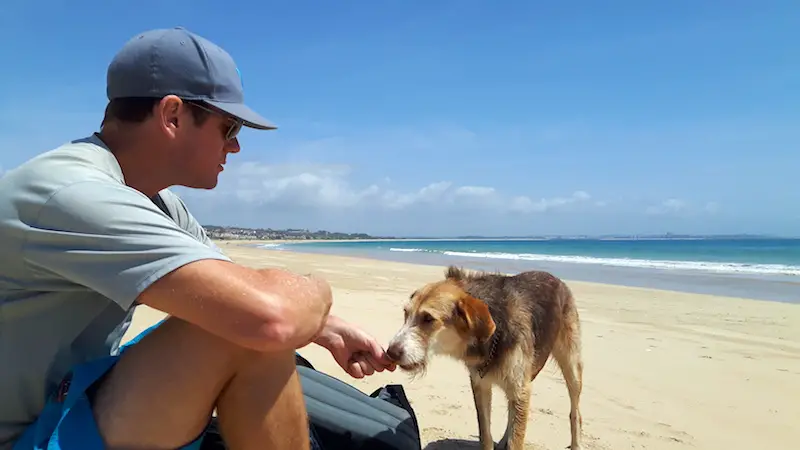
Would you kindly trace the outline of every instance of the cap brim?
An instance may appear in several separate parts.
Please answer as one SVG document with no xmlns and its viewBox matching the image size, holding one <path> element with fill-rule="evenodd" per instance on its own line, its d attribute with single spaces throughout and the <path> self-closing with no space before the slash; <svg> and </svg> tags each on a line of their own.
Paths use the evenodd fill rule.
<svg viewBox="0 0 800 450">
<path fill-rule="evenodd" d="M 235 103 L 211 101 L 206 100 L 205 102 L 229 114 L 242 120 L 244 126 L 251 128 L 265 130 L 272 130 L 277 129 L 277 126 L 254 111 L 244 104 L 242 103 Z"/>
</svg>

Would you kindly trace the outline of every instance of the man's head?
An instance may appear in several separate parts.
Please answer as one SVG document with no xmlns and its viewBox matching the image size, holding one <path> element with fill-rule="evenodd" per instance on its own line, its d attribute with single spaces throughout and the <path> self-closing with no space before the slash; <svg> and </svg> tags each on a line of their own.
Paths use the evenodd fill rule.
<svg viewBox="0 0 800 450">
<path fill-rule="evenodd" d="M 226 51 L 209 41 L 182 28 L 149 30 L 128 41 L 112 60 L 107 72 L 107 94 L 109 101 L 103 121 L 103 137 L 113 141 L 116 134 L 120 141 L 136 142 L 136 155 L 128 155 L 130 159 L 145 158 L 137 165 L 153 169 L 152 177 L 164 178 L 163 183 L 210 189 L 216 186 L 217 179 L 228 154 L 239 152 L 239 145 L 236 136 L 242 126 L 260 129 L 275 129 L 276 127 L 244 104 L 242 83 L 239 71 L 230 55 Z"/>
</svg>

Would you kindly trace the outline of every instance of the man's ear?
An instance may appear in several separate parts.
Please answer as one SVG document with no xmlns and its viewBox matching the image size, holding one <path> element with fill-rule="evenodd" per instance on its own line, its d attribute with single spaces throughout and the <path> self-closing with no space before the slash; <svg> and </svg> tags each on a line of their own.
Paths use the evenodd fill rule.
<svg viewBox="0 0 800 450">
<path fill-rule="evenodd" d="M 484 341 L 490 338 L 495 332 L 496 325 L 492 318 L 486 303 L 466 293 L 455 303 L 456 326 L 459 330 L 475 337 L 480 341 Z"/>
<path fill-rule="evenodd" d="M 178 97 L 174 95 L 169 95 L 162 98 L 155 106 L 153 112 L 158 120 L 159 125 L 165 133 L 167 133 L 171 138 L 175 136 L 178 125 L 178 121 L 181 110 L 181 108 L 188 108 L 192 107 L 185 103 Z"/>
</svg>

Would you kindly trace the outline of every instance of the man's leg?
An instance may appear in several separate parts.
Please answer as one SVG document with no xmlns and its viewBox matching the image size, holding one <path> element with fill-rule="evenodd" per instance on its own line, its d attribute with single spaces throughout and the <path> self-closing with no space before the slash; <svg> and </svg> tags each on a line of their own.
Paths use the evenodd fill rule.
<svg viewBox="0 0 800 450">
<path fill-rule="evenodd" d="M 119 361 L 97 389 L 93 399 L 93 409 L 100 433 L 109 449 L 174 449 L 190 443 L 202 434 L 216 406 L 221 434 L 231 450 L 275 448 L 309 449 L 308 425 L 303 396 L 295 365 L 293 351 L 266 354 L 244 349 L 179 319 L 169 318 L 140 341 L 126 349 Z"/>
</svg>

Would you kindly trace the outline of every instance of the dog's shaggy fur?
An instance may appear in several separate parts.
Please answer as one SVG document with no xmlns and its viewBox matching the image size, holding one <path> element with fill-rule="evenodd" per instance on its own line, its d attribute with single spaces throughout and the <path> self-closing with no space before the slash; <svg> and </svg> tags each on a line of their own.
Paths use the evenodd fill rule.
<svg viewBox="0 0 800 450">
<path fill-rule="evenodd" d="M 552 355 L 562 371 L 570 397 L 571 450 L 580 449 L 582 422 L 579 405 L 582 386 L 581 332 L 578 312 L 571 291 L 560 279 L 549 273 L 540 271 L 523 272 L 513 276 L 493 273 L 469 273 L 452 265 L 447 269 L 444 280 L 430 283 L 413 292 L 405 308 L 405 322 L 391 341 L 386 353 L 404 370 L 414 374 L 422 374 L 426 370 L 429 355 L 444 354 L 462 361 L 468 369 L 476 408 L 481 450 L 491 450 L 494 446 L 490 429 L 492 385 L 496 383 L 505 393 L 508 400 L 508 420 L 501 446 L 513 450 L 523 450 L 530 400 L 530 384 Z"/>
</svg>

